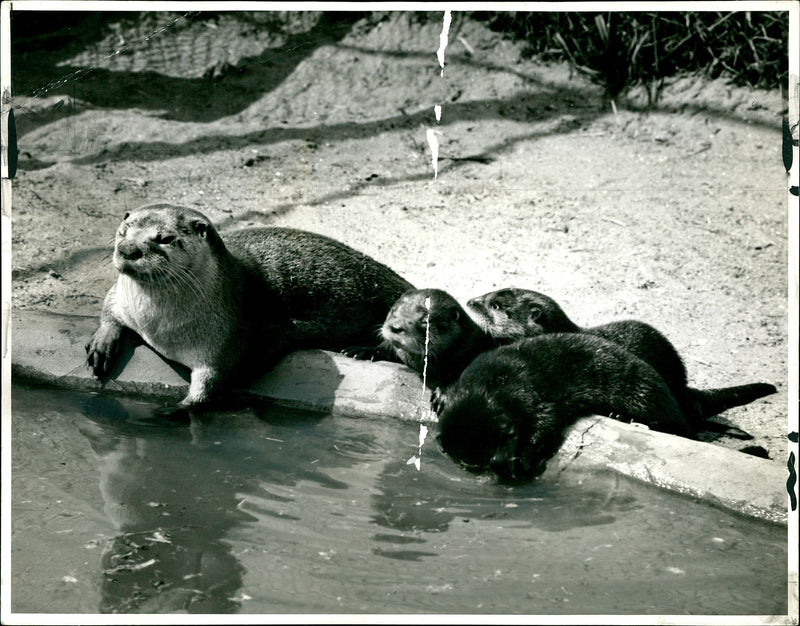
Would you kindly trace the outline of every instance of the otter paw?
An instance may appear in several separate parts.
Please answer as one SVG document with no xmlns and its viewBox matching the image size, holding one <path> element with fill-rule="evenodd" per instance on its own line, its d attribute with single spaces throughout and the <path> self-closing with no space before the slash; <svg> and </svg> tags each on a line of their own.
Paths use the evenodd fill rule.
<svg viewBox="0 0 800 626">
<path fill-rule="evenodd" d="M 360 360 L 368 360 L 370 361 L 381 360 L 379 347 L 352 346 L 341 350 L 341 353 L 348 357 Z"/>
<path fill-rule="evenodd" d="M 438 415 L 445 409 L 447 402 L 447 395 L 445 390 L 441 387 L 436 387 L 433 391 L 431 395 L 431 407 L 434 412 Z"/>
<path fill-rule="evenodd" d="M 105 323 L 101 323 L 101 325 L 84 347 L 87 353 L 87 364 L 92 370 L 93 375 L 100 378 L 106 375 L 109 371 L 114 358 L 119 351 L 122 327 L 118 325 L 114 325 Z"/>
<path fill-rule="evenodd" d="M 221 374 L 215 367 L 204 365 L 192 369 L 189 388 L 186 396 L 180 401 L 179 406 L 184 408 L 195 407 L 208 403 L 219 388 L 221 380 Z"/>
</svg>

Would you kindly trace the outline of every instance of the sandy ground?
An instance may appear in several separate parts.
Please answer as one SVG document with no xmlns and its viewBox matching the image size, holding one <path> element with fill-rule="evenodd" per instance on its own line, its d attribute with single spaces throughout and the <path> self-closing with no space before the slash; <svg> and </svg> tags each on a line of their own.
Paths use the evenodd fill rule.
<svg viewBox="0 0 800 626">
<path fill-rule="evenodd" d="M 787 422 L 787 178 L 781 162 L 781 101 L 779 91 L 754 91 L 687 76 L 671 81 L 657 109 L 644 114 L 635 95 L 614 114 L 598 88 L 563 67 L 523 59 L 522 46 L 456 15 L 442 77 L 437 59 L 442 14 L 377 14 L 356 20 L 325 19 L 313 13 L 203 16 L 153 13 L 137 21 L 119 21 L 109 30 L 86 28 L 69 38 L 41 37 L 18 42 L 12 59 L 20 158 L 13 199 L 13 306 L 95 316 L 115 274 L 110 259 L 113 234 L 124 210 L 160 199 L 198 208 L 224 229 L 256 224 L 289 225 L 330 235 L 385 262 L 416 285 L 444 288 L 461 300 L 504 286 L 530 287 L 554 297 L 577 323 L 586 326 L 633 317 L 654 324 L 671 339 L 685 360 L 692 385 L 703 388 L 762 381 L 776 384 L 779 394 L 724 413 L 724 419 L 753 434 L 776 462 L 785 462 Z M 434 178 L 426 131 L 433 128 L 439 140 L 438 178 Z M 722 437 L 716 443 L 740 449 L 742 442 Z M 441 121 L 436 123 L 433 106 L 442 105 Z"/>
</svg>

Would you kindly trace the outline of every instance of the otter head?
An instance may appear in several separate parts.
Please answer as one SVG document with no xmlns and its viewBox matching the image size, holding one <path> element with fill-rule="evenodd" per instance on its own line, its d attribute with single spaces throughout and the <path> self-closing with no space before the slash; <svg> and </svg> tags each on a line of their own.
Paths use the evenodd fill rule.
<svg viewBox="0 0 800 626">
<path fill-rule="evenodd" d="M 494 337 L 506 339 L 519 339 L 551 332 L 573 332 L 575 328 L 556 302 L 544 294 L 528 290 L 508 288 L 485 294 L 467 301 L 467 307 L 483 330 Z"/>
<path fill-rule="evenodd" d="M 541 315 L 541 309 L 534 306 L 528 307 L 524 305 L 520 297 L 521 290 L 515 289 L 503 289 L 471 299 L 467 303 L 467 307 L 483 330 L 494 337 L 516 339 L 532 335 L 531 331 L 536 329 L 536 322 Z"/>
<path fill-rule="evenodd" d="M 530 443 L 532 438 L 529 425 L 519 418 L 519 414 L 489 393 L 472 390 L 469 394 L 460 394 L 438 417 L 438 430 L 437 439 L 442 451 L 468 471 L 478 474 L 493 472 L 500 482 L 511 484 L 531 479 L 543 471 L 548 457 L 538 458 Z"/>
<path fill-rule="evenodd" d="M 448 402 L 438 416 L 438 429 L 437 440 L 443 451 L 469 471 L 476 473 L 493 472 L 500 482 L 511 484 L 532 479 L 544 471 L 548 460 L 556 453 L 564 439 L 558 421 L 552 418 L 546 406 L 543 410 L 538 394 L 531 389 L 521 390 L 524 384 L 513 369 L 514 365 L 495 361 L 485 353 L 474 361 L 478 371 L 473 369 L 471 379 L 466 383 L 459 381 L 457 388 L 448 395 Z"/>
<path fill-rule="evenodd" d="M 445 292 L 437 289 L 412 289 L 403 294 L 392 307 L 381 329 L 381 336 L 396 350 L 400 350 L 418 356 L 425 355 L 427 338 L 427 352 L 433 356 L 443 352 L 461 337 L 469 318 L 455 299 Z"/>
<path fill-rule="evenodd" d="M 145 206 L 126 213 L 116 233 L 113 262 L 119 272 L 139 282 L 155 282 L 163 285 L 184 283 L 189 278 L 198 279 L 214 268 L 214 257 L 224 251 L 224 244 L 208 218 L 196 210 L 165 204 Z"/>
</svg>

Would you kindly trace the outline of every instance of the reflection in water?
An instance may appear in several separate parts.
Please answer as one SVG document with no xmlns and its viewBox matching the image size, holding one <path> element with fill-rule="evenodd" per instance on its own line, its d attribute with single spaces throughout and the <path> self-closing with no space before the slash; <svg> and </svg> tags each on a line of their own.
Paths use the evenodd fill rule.
<svg viewBox="0 0 800 626">
<path fill-rule="evenodd" d="M 154 405 L 97 395 L 14 389 L 12 525 L 12 605 L 31 612 L 54 610 L 54 598 L 61 612 L 355 613 L 614 614 L 736 613 L 783 614 L 786 610 L 786 529 L 761 524 L 609 474 L 545 476 L 529 484 L 510 487 L 467 473 L 441 453 L 431 438 L 423 451 L 421 472 L 405 461 L 417 452 L 417 424 L 316 415 L 249 403 L 223 413 L 154 415 Z"/>
<path fill-rule="evenodd" d="M 293 499 L 269 492 L 269 485 L 293 486 L 299 481 L 311 481 L 329 489 L 346 489 L 346 485 L 329 477 L 322 468 L 347 462 L 347 457 L 334 452 L 319 458 L 326 451 L 320 440 L 332 440 L 315 432 L 324 420 L 291 411 L 259 407 L 254 411 L 225 416 L 213 415 L 192 418 L 190 424 L 154 416 L 150 406 L 103 396 L 90 396 L 82 406 L 93 427 L 83 428 L 100 460 L 100 485 L 107 513 L 119 531 L 103 556 L 102 612 L 188 611 L 193 613 L 237 611 L 240 606 L 243 569 L 223 539 L 237 526 L 258 518 L 242 508 L 242 494 L 257 493 L 261 502 L 272 500 L 279 504 Z M 277 510 L 251 509 L 253 513 L 288 518 Z"/>
<path fill-rule="evenodd" d="M 454 480 L 452 467 L 437 467 L 437 463 L 429 464 L 425 472 L 410 473 L 403 462 L 388 463 L 379 479 L 377 493 L 372 500 L 377 513 L 373 519 L 376 524 L 404 532 L 445 532 L 455 517 L 465 521 L 472 519 L 493 519 L 519 523 L 520 527 L 529 527 L 551 532 L 559 532 L 575 528 L 614 523 L 618 513 L 642 508 L 634 495 L 624 488 L 624 484 L 618 476 L 611 473 L 597 475 L 589 487 L 573 481 L 561 483 L 540 480 L 522 486 L 508 487 L 487 479 L 473 479 L 470 475 L 462 480 Z"/>
</svg>

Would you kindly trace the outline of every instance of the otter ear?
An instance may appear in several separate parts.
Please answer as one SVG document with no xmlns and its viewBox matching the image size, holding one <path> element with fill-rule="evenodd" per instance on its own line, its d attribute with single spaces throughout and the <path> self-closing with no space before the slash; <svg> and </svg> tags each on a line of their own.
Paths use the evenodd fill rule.
<svg viewBox="0 0 800 626">
<path fill-rule="evenodd" d="M 529 320 L 533 322 L 537 321 L 541 316 L 542 314 L 542 310 L 536 307 L 532 307 L 529 313 Z"/>
<path fill-rule="evenodd" d="M 128 211 L 126 211 L 123 216 L 123 221 L 127 220 L 130 215 L 130 212 Z"/>
</svg>

